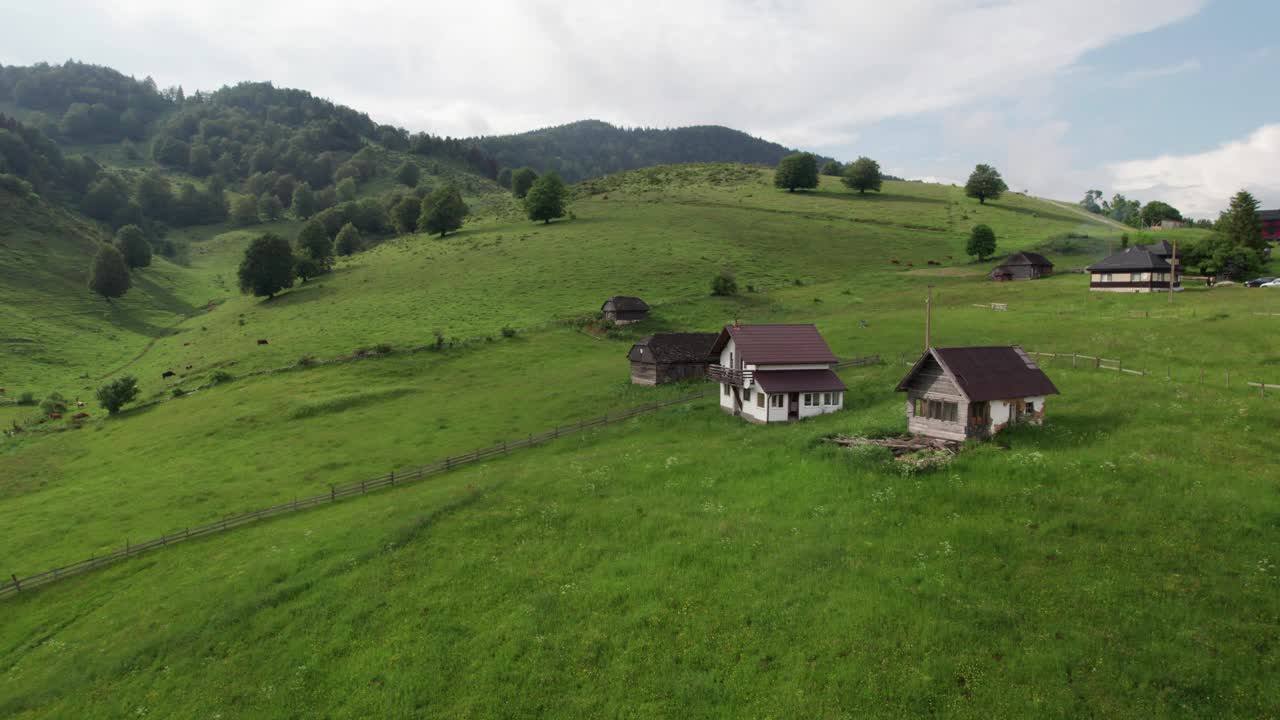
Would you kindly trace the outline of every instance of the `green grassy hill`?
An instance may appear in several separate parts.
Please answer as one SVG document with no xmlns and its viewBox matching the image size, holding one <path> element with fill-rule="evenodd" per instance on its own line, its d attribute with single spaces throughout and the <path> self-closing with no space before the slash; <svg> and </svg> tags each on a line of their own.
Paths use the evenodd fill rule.
<svg viewBox="0 0 1280 720">
<path fill-rule="evenodd" d="M 815 193 L 776 192 L 758 168 L 707 165 L 638 170 L 581 186 L 569 220 L 539 226 L 493 214 L 444 239 L 412 236 L 383 243 L 268 303 L 233 293 L 234 264 L 253 230 L 186 235 L 187 265 L 161 265 L 185 299 L 216 288 L 218 306 L 130 344 L 148 405 L 74 430 L 41 422 L 0 443 L 0 571 L 24 575 L 192 525 L 689 390 L 629 386 L 625 354 L 634 338 L 659 329 L 713 329 L 730 320 L 816 322 L 839 356 L 880 354 L 888 364 L 842 372 L 850 388 L 847 411 L 788 427 L 754 427 L 720 414 L 710 399 L 428 480 L 152 554 L 0 603 L 1 715 L 18 717 L 509 716 L 659 716 L 1256 717 L 1275 707 L 1278 481 L 1269 470 L 1280 406 L 1241 381 L 1280 381 L 1280 346 L 1260 310 L 1280 312 L 1280 295 L 1239 288 L 1189 289 L 1175 298 L 1089 294 L 1086 277 L 1064 271 L 1087 264 L 1116 234 L 1073 212 L 1017 194 L 981 207 L 954 187 L 888 182 L 880 195 L 857 196 L 828 181 Z M 1117 375 L 1060 360 L 1045 366 L 1064 394 L 1050 401 L 1046 427 L 1021 429 L 931 472 L 917 472 L 874 454 L 834 450 L 824 435 L 902 431 L 901 358 L 920 351 L 925 286 L 933 286 L 937 344 L 1023 343 L 1027 348 L 1117 356 L 1150 376 Z M 994 227 L 1005 252 L 1069 239 L 1096 254 L 1054 256 L 1060 274 L 1043 281 L 994 285 L 962 253 L 965 235 L 977 221 Z M 652 320 L 599 338 L 574 323 L 615 293 L 640 294 L 656 306 Z M 39 357 L 22 360 L 38 387 L 71 391 L 92 383 Z M 744 292 L 736 298 L 708 297 L 711 275 L 732 267 Z M 352 360 L 353 351 L 386 343 L 392 351 Z M 31 410 L 4 405 L 1 418 L 30 419 Z M 435 329 L 458 341 L 431 350 Z M 89 359 L 101 342 L 84 340 L 77 356 Z M 207 388 L 216 369 L 236 379 Z M 116 369 L 111 355 L 90 376 Z M 973 307 L 1007 302 L 1008 313 Z"/>
</svg>

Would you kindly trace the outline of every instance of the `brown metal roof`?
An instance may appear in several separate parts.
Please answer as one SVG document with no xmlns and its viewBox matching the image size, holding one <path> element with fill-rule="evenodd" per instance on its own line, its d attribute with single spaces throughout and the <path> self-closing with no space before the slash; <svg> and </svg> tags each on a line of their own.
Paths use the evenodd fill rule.
<svg viewBox="0 0 1280 720">
<path fill-rule="evenodd" d="M 605 301 L 602 307 L 602 311 L 607 311 L 611 309 L 615 311 L 630 312 L 641 312 L 649 310 L 647 303 L 638 297 L 626 296 L 615 296 Z"/>
<path fill-rule="evenodd" d="M 839 361 L 813 324 L 756 324 L 752 325 L 727 325 L 717 339 L 713 349 L 713 354 L 719 354 L 731 336 L 734 340 L 738 354 L 746 364 L 783 364 L 834 363 Z"/>
<path fill-rule="evenodd" d="M 766 393 L 842 391 L 848 388 L 832 370 L 781 370 L 779 371 L 763 371 L 755 373 L 754 377 Z"/>
<path fill-rule="evenodd" d="M 711 349 L 717 338 L 717 333 L 658 333 L 647 337 L 633 345 L 628 355 L 629 359 L 636 362 L 687 363 L 707 363 L 712 361 L 713 356 Z"/>
<path fill-rule="evenodd" d="M 930 352 L 970 401 L 1000 400 L 1060 394 L 1053 383 L 1020 346 L 1009 346 L 932 348 Z M 897 391 L 906 391 L 908 383 L 931 355 L 926 352 L 897 387 Z"/>
</svg>

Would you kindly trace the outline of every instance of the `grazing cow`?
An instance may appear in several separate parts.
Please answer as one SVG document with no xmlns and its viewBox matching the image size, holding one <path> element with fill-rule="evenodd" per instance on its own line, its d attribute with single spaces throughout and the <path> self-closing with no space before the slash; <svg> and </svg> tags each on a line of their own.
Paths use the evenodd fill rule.
<svg viewBox="0 0 1280 720">
<path fill-rule="evenodd" d="M 162 379 L 167 379 L 175 376 L 176 375 L 175 371 L 167 370 L 162 373 Z"/>
<path fill-rule="evenodd" d="M 267 345 L 269 344 L 267 339 L 258 339 L 257 342 L 258 345 Z"/>
<path fill-rule="evenodd" d="M 5 388 L 0 388 L 0 394 L 4 394 L 5 392 Z"/>
<path fill-rule="evenodd" d="M 76 404 L 77 408 L 82 408 L 86 407 L 86 403 L 77 399 Z"/>
<path fill-rule="evenodd" d="M 72 417 L 73 420 L 82 420 L 91 416 L 87 413 L 82 412 L 74 415 Z"/>
<path fill-rule="evenodd" d="M 62 418 L 62 414 L 57 412 L 53 412 L 49 414 L 49 418 L 55 420 L 61 419 Z"/>
<path fill-rule="evenodd" d="M 907 261 L 906 266 L 910 267 L 914 267 L 913 262 L 908 262 Z"/>
<path fill-rule="evenodd" d="M 193 368 L 193 366 L 192 365 L 188 365 L 184 367 L 186 368 L 184 369 L 189 370 Z"/>
<path fill-rule="evenodd" d="M 890 262 L 893 264 L 897 265 L 900 264 L 900 261 L 896 259 L 892 259 Z"/>
</svg>

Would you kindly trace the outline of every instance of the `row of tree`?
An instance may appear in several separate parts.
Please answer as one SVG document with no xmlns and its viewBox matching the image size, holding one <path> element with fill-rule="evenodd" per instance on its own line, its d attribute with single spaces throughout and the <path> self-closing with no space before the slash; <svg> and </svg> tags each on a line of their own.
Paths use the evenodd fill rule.
<svg viewBox="0 0 1280 720">
<path fill-rule="evenodd" d="M 819 173 L 817 157 L 810 153 L 794 153 L 783 158 L 777 165 L 774 176 L 774 186 L 793 192 L 798 189 L 809 189 L 818 187 Z M 863 194 L 869 190 L 877 192 L 881 190 L 883 180 L 891 178 L 882 173 L 878 162 L 864 156 L 844 166 L 834 161 L 828 161 L 821 170 L 824 175 L 839 175 L 844 185 Z M 978 199 L 981 204 L 989 199 L 996 200 L 1008 189 L 998 170 L 988 164 L 978 164 L 965 185 L 966 195 Z"/>
<path fill-rule="evenodd" d="M 1164 220 L 1188 222 L 1178 209 L 1162 201 L 1156 200 L 1144 205 L 1139 200 L 1126 198 L 1123 194 L 1117 193 L 1109 201 L 1104 199 L 1102 190 L 1092 189 L 1087 191 L 1079 204 L 1085 210 L 1137 228 L 1159 226 Z M 1200 227 L 1211 227 L 1212 223 L 1206 220 L 1188 221 Z"/>
</svg>

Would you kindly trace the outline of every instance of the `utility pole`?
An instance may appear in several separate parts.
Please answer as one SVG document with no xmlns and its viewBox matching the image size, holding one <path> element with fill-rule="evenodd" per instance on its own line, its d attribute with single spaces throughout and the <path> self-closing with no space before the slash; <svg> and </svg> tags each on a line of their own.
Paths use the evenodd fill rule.
<svg viewBox="0 0 1280 720">
<path fill-rule="evenodd" d="M 925 306 L 925 352 L 927 353 L 931 347 L 931 321 L 932 285 L 927 285 L 927 294 Z"/>
</svg>

